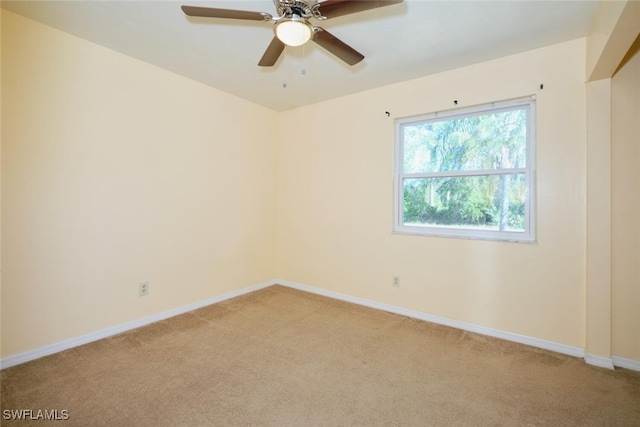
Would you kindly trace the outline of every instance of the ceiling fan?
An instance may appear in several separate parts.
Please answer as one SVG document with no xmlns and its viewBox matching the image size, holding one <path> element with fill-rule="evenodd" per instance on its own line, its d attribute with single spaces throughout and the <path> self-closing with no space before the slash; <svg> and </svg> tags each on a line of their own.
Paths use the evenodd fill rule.
<svg viewBox="0 0 640 427">
<path fill-rule="evenodd" d="M 321 21 L 326 19 L 395 4 L 402 2 L 402 0 L 375 1 L 371 0 L 326 0 L 319 2 L 315 0 L 274 0 L 278 15 L 276 18 L 269 13 L 193 6 L 181 6 L 182 11 L 189 16 L 273 22 L 274 37 L 257 65 L 266 67 L 274 65 L 284 50 L 286 45 L 293 46 L 299 46 L 311 40 L 338 57 L 349 65 L 354 65 L 364 59 L 363 55 L 321 27 L 312 25 L 308 19 L 313 18 Z"/>
</svg>

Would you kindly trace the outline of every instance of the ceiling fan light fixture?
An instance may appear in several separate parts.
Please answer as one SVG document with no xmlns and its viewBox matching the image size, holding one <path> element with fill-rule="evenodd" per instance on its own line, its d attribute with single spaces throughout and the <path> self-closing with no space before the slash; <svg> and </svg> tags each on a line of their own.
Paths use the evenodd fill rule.
<svg viewBox="0 0 640 427">
<path fill-rule="evenodd" d="M 285 44 L 289 46 L 299 46 L 304 44 L 311 39 L 313 32 L 312 26 L 305 20 L 295 15 L 290 18 L 284 19 L 276 23 L 274 29 L 277 38 Z"/>
</svg>

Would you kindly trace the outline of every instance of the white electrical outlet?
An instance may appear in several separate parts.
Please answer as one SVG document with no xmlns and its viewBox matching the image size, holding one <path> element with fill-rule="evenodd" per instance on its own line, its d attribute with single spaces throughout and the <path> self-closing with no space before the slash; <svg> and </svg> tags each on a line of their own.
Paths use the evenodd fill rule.
<svg viewBox="0 0 640 427">
<path fill-rule="evenodd" d="M 146 282 L 140 282 L 138 288 L 138 293 L 139 297 L 145 296 L 149 294 L 149 282 L 145 281 Z"/>
<path fill-rule="evenodd" d="M 399 276 L 393 276 L 392 281 L 392 286 L 395 287 L 399 287 L 400 285 L 400 280 Z"/>
</svg>

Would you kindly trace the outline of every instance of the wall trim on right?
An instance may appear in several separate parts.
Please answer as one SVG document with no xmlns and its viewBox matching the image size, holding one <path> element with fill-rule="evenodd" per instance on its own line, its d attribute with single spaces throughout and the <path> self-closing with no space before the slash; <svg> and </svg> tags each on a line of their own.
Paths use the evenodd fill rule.
<svg viewBox="0 0 640 427">
<path fill-rule="evenodd" d="M 584 357 L 585 362 L 588 364 L 599 367 L 607 369 L 614 369 L 614 363 L 612 357 L 608 357 L 586 354 Z"/>
<path fill-rule="evenodd" d="M 617 367 L 623 368 L 640 372 L 640 361 L 621 357 L 617 356 L 612 356 L 613 365 Z"/>
<path fill-rule="evenodd" d="M 585 358 L 585 352 L 583 348 L 554 342 L 501 330 L 430 314 L 378 302 L 309 286 L 298 283 L 279 279 L 275 281 L 281 285 L 312 293 L 369 307 L 426 321 L 467 331 L 502 339 L 544 349 L 571 356 Z"/>
<path fill-rule="evenodd" d="M 535 347 L 575 357 L 583 358 L 587 364 L 607 369 L 613 369 L 617 367 L 628 369 L 640 372 L 640 361 L 616 356 L 606 357 L 587 354 L 584 348 L 559 343 L 470 323 L 404 308 L 344 294 L 281 279 L 277 279 L 271 282 L 292 288 L 360 305 L 426 321 L 463 330 Z"/>
</svg>

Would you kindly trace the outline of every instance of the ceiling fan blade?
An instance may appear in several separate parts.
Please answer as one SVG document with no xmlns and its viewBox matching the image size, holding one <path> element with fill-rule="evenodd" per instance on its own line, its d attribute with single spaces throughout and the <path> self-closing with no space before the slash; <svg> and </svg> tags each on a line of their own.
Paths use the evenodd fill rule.
<svg viewBox="0 0 640 427">
<path fill-rule="evenodd" d="M 331 18 L 335 17 L 368 10 L 396 4 L 402 2 L 402 0 L 388 0 L 384 1 L 366 0 L 326 0 L 319 3 L 319 9 L 320 14 L 327 18 Z"/>
<path fill-rule="evenodd" d="M 276 37 L 274 37 L 269 45 L 266 50 L 258 64 L 260 66 L 272 66 L 275 64 L 285 48 L 285 44 Z"/>
<path fill-rule="evenodd" d="M 232 19 L 250 20 L 259 21 L 271 21 L 273 17 L 268 13 L 238 10 L 214 8 L 191 6 L 182 5 L 181 8 L 184 13 L 189 16 Z"/>
<path fill-rule="evenodd" d="M 350 65 L 354 65 L 364 59 L 364 56 L 351 47 L 346 44 L 324 29 L 317 26 L 312 40 L 345 62 Z"/>
</svg>

